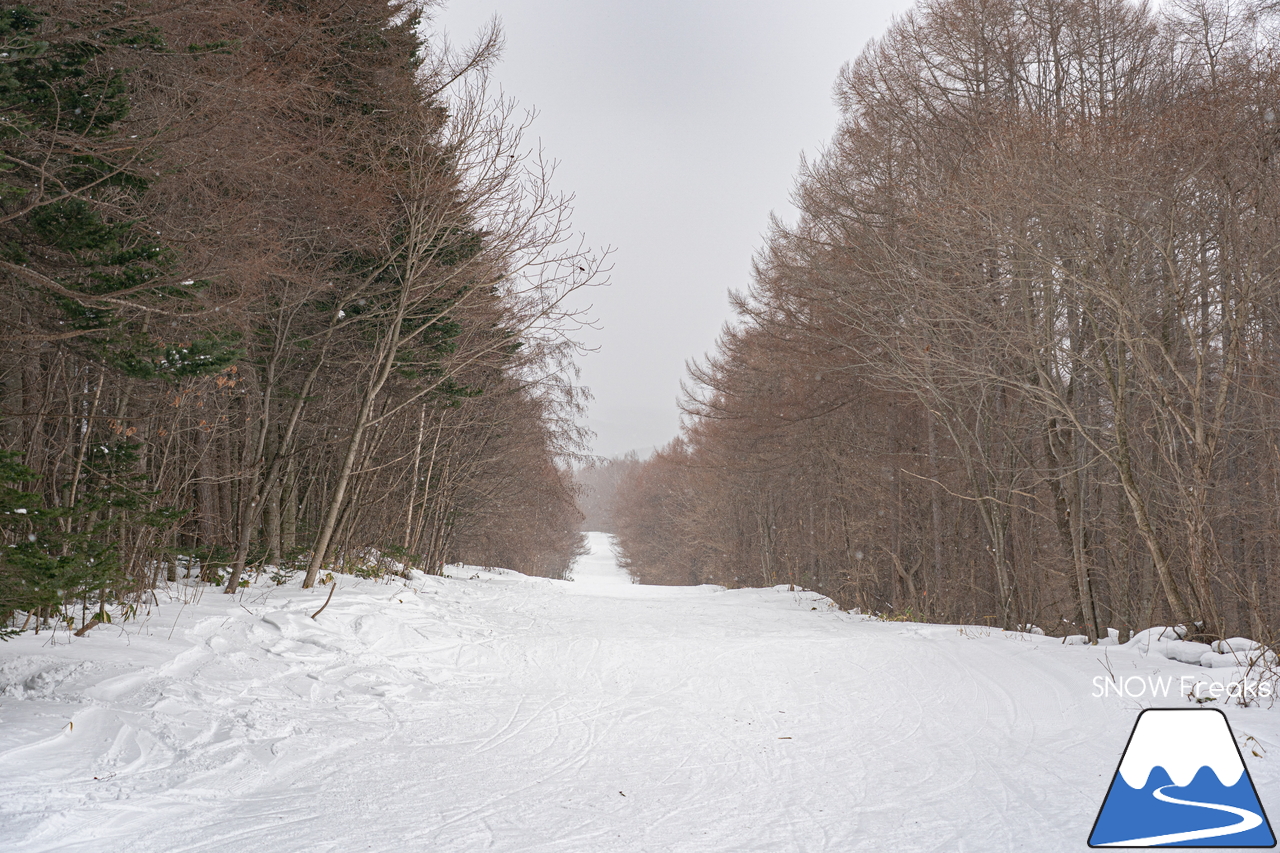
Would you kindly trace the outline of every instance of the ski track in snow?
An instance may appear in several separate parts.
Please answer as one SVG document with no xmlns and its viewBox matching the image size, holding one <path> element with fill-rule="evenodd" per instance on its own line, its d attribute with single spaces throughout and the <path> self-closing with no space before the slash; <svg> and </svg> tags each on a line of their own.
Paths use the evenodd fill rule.
<svg viewBox="0 0 1280 853">
<path fill-rule="evenodd" d="M 207 589 L 198 602 L 165 604 L 140 623 L 101 627 L 79 640 L 27 635 L 0 646 L 0 849 L 73 853 L 127 848 L 134 853 L 338 851 L 680 852 L 1082 850 L 1140 705 L 1133 700 L 1091 698 L 1094 676 L 1105 675 L 1101 650 L 979 628 L 879 622 L 836 610 L 820 595 L 786 590 L 648 587 L 630 584 L 613 561 L 607 536 L 592 534 L 593 553 L 576 564 L 573 582 L 529 578 L 500 570 L 456 569 L 457 577 L 383 583 L 345 578 L 319 620 L 309 618 L 328 591 L 256 585 L 233 600 Z M 1229 709 L 1237 732 L 1280 755 L 1278 711 Z M 1184 672 L 1183 665 L 1110 648 L 1109 663 L 1117 675 Z M 1266 757 L 1249 763 L 1264 805 L 1280 784 Z"/>
</svg>

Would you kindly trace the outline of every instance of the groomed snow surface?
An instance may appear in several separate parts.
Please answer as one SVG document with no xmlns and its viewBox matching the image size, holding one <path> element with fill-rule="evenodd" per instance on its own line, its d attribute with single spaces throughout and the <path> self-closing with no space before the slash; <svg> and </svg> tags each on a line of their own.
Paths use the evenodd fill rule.
<svg viewBox="0 0 1280 853">
<path fill-rule="evenodd" d="M 575 567 L 573 582 L 536 579 L 501 570 L 454 568 L 452 576 L 376 582 L 340 576 L 331 604 L 313 620 L 328 591 L 260 581 L 232 599 L 209 587 L 176 586 L 137 621 L 99 627 L 80 640 L 45 632 L 0 644 L 0 850 L 171 853 L 183 851 L 509 851 L 522 853 L 640 851 L 1082 851 L 1140 707 L 1187 707 L 1177 677 L 1229 679 L 1241 672 L 1195 666 L 1129 647 L 1067 646 L 1058 639 L 979 628 L 876 621 L 840 611 L 819 595 L 786 589 L 736 590 L 634 586 L 613 560 L 608 536 L 590 534 L 593 552 Z M 1264 806 L 1280 814 L 1280 709 L 1226 707 Z M 1173 678 L 1169 696 L 1096 695 L 1101 681 Z"/>
</svg>

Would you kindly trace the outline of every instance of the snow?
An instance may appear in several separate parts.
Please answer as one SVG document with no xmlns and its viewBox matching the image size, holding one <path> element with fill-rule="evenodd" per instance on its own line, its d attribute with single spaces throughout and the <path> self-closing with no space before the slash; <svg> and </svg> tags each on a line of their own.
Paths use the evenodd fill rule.
<svg viewBox="0 0 1280 853">
<path fill-rule="evenodd" d="M 1189 641 L 1173 641 L 1166 644 L 1163 651 L 1166 658 L 1193 665 L 1199 665 L 1204 655 L 1213 653 L 1208 644 Z"/>
<path fill-rule="evenodd" d="M 1157 765 L 1164 768 L 1175 786 L 1184 787 L 1190 784 L 1201 767 L 1209 767 L 1224 786 L 1233 786 L 1238 782 L 1245 769 L 1223 716 L 1215 713 L 1189 713 L 1179 710 L 1153 710 L 1143 715 L 1137 725 L 1119 768 L 1120 775 L 1131 788 L 1140 789 L 1145 787 L 1150 773 Z"/>
<path fill-rule="evenodd" d="M 1150 652 L 1178 635 L 1131 646 L 1069 646 L 1059 638 L 970 626 L 885 622 L 838 610 L 828 598 L 786 586 L 770 589 L 644 586 L 617 569 L 607 536 L 593 535 L 592 550 L 562 582 L 502 570 L 455 566 L 447 576 L 376 582 L 339 575 L 331 604 L 312 621 L 329 591 L 258 581 L 233 598 L 207 586 L 175 585 L 136 621 L 100 626 L 83 637 L 28 633 L 0 646 L 0 850 L 157 853 L 330 851 L 685 852 L 1082 850 L 1140 708 L 1188 706 L 1179 678 L 1231 681 L 1245 670 L 1193 667 Z M 1263 805 L 1280 803 L 1280 714 L 1263 702 L 1245 709 L 1219 700 L 1241 742 Z M 1158 698 L 1132 696 L 1133 678 L 1172 685 Z"/>
<path fill-rule="evenodd" d="M 633 580 L 627 572 L 618 565 L 611 537 L 607 534 L 596 532 L 587 533 L 589 553 L 580 558 L 576 561 L 570 574 L 573 581 L 593 586 L 628 585 L 633 584 Z"/>
<path fill-rule="evenodd" d="M 1254 651 L 1261 648 L 1260 644 L 1252 640 L 1241 637 L 1236 637 L 1223 640 L 1217 641 L 1212 644 L 1212 650 L 1217 653 L 1226 653 L 1237 652 L 1244 653 Z"/>
<path fill-rule="evenodd" d="M 1247 671 L 1260 670 L 1263 674 L 1274 673 L 1280 659 L 1275 653 L 1252 640 L 1238 637 L 1207 644 L 1181 639 L 1189 633 L 1184 626 L 1153 627 L 1137 633 L 1123 646 L 1144 655 L 1153 655 L 1191 665 L 1207 668 L 1242 668 Z M 1114 641 L 1114 629 L 1108 629 Z"/>
</svg>

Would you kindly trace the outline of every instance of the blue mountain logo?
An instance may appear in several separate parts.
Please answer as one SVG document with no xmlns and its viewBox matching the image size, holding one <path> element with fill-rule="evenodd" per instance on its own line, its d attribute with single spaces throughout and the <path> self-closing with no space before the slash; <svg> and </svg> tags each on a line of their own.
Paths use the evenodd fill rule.
<svg viewBox="0 0 1280 853">
<path fill-rule="evenodd" d="M 1140 713 L 1089 838 L 1089 847 L 1198 847 L 1271 848 L 1277 843 L 1224 713 L 1216 709 L 1147 709 Z"/>
</svg>

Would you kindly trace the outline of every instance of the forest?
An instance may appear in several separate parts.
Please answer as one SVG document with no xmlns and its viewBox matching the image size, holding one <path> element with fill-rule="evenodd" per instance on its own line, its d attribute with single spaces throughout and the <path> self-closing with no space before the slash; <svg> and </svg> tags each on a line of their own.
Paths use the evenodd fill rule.
<svg viewBox="0 0 1280 853">
<path fill-rule="evenodd" d="M 1280 18 L 1268 3 L 1174 0 L 1156 6 L 1122 0 L 922 0 L 844 67 L 834 89 L 842 120 L 825 150 L 802 164 L 794 186 L 795 222 L 775 221 L 714 353 L 690 368 L 682 435 L 642 464 L 622 467 L 612 519 L 631 571 L 648 582 L 740 586 L 796 584 L 888 618 L 973 623 L 1089 636 L 1181 622 L 1203 637 L 1251 636 L 1270 641 L 1280 623 L 1280 585 L 1270 574 L 1280 557 L 1280 157 Z"/>
<path fill-rule="evenodd" d="M 525 140 L 526 114 L 486 88 L 486 74 L 503 45 L 497 24 L 460 49 L 430 27 L 434 2 L 365 0 L 88 3 L 38 0 L 0 10 L 0 540 L 0 628 L 56 619 L 72 624 L 137 603 L 158 583 L 194 576 L 233 592 L 263 565 L 312 587 L 337 569 L 377 573 L 392 560 L 434 572 L 447 562 L 464 561 L 559 578 L 581 547 L 568 460 L 583 444 L 574 420 L 586 392 L 574 384 L 575 317 L 564 298 L 602 279 L 602 259 L 570 231 L 570 201 L 549 188 L 551 168 Z"/>
</svg>

